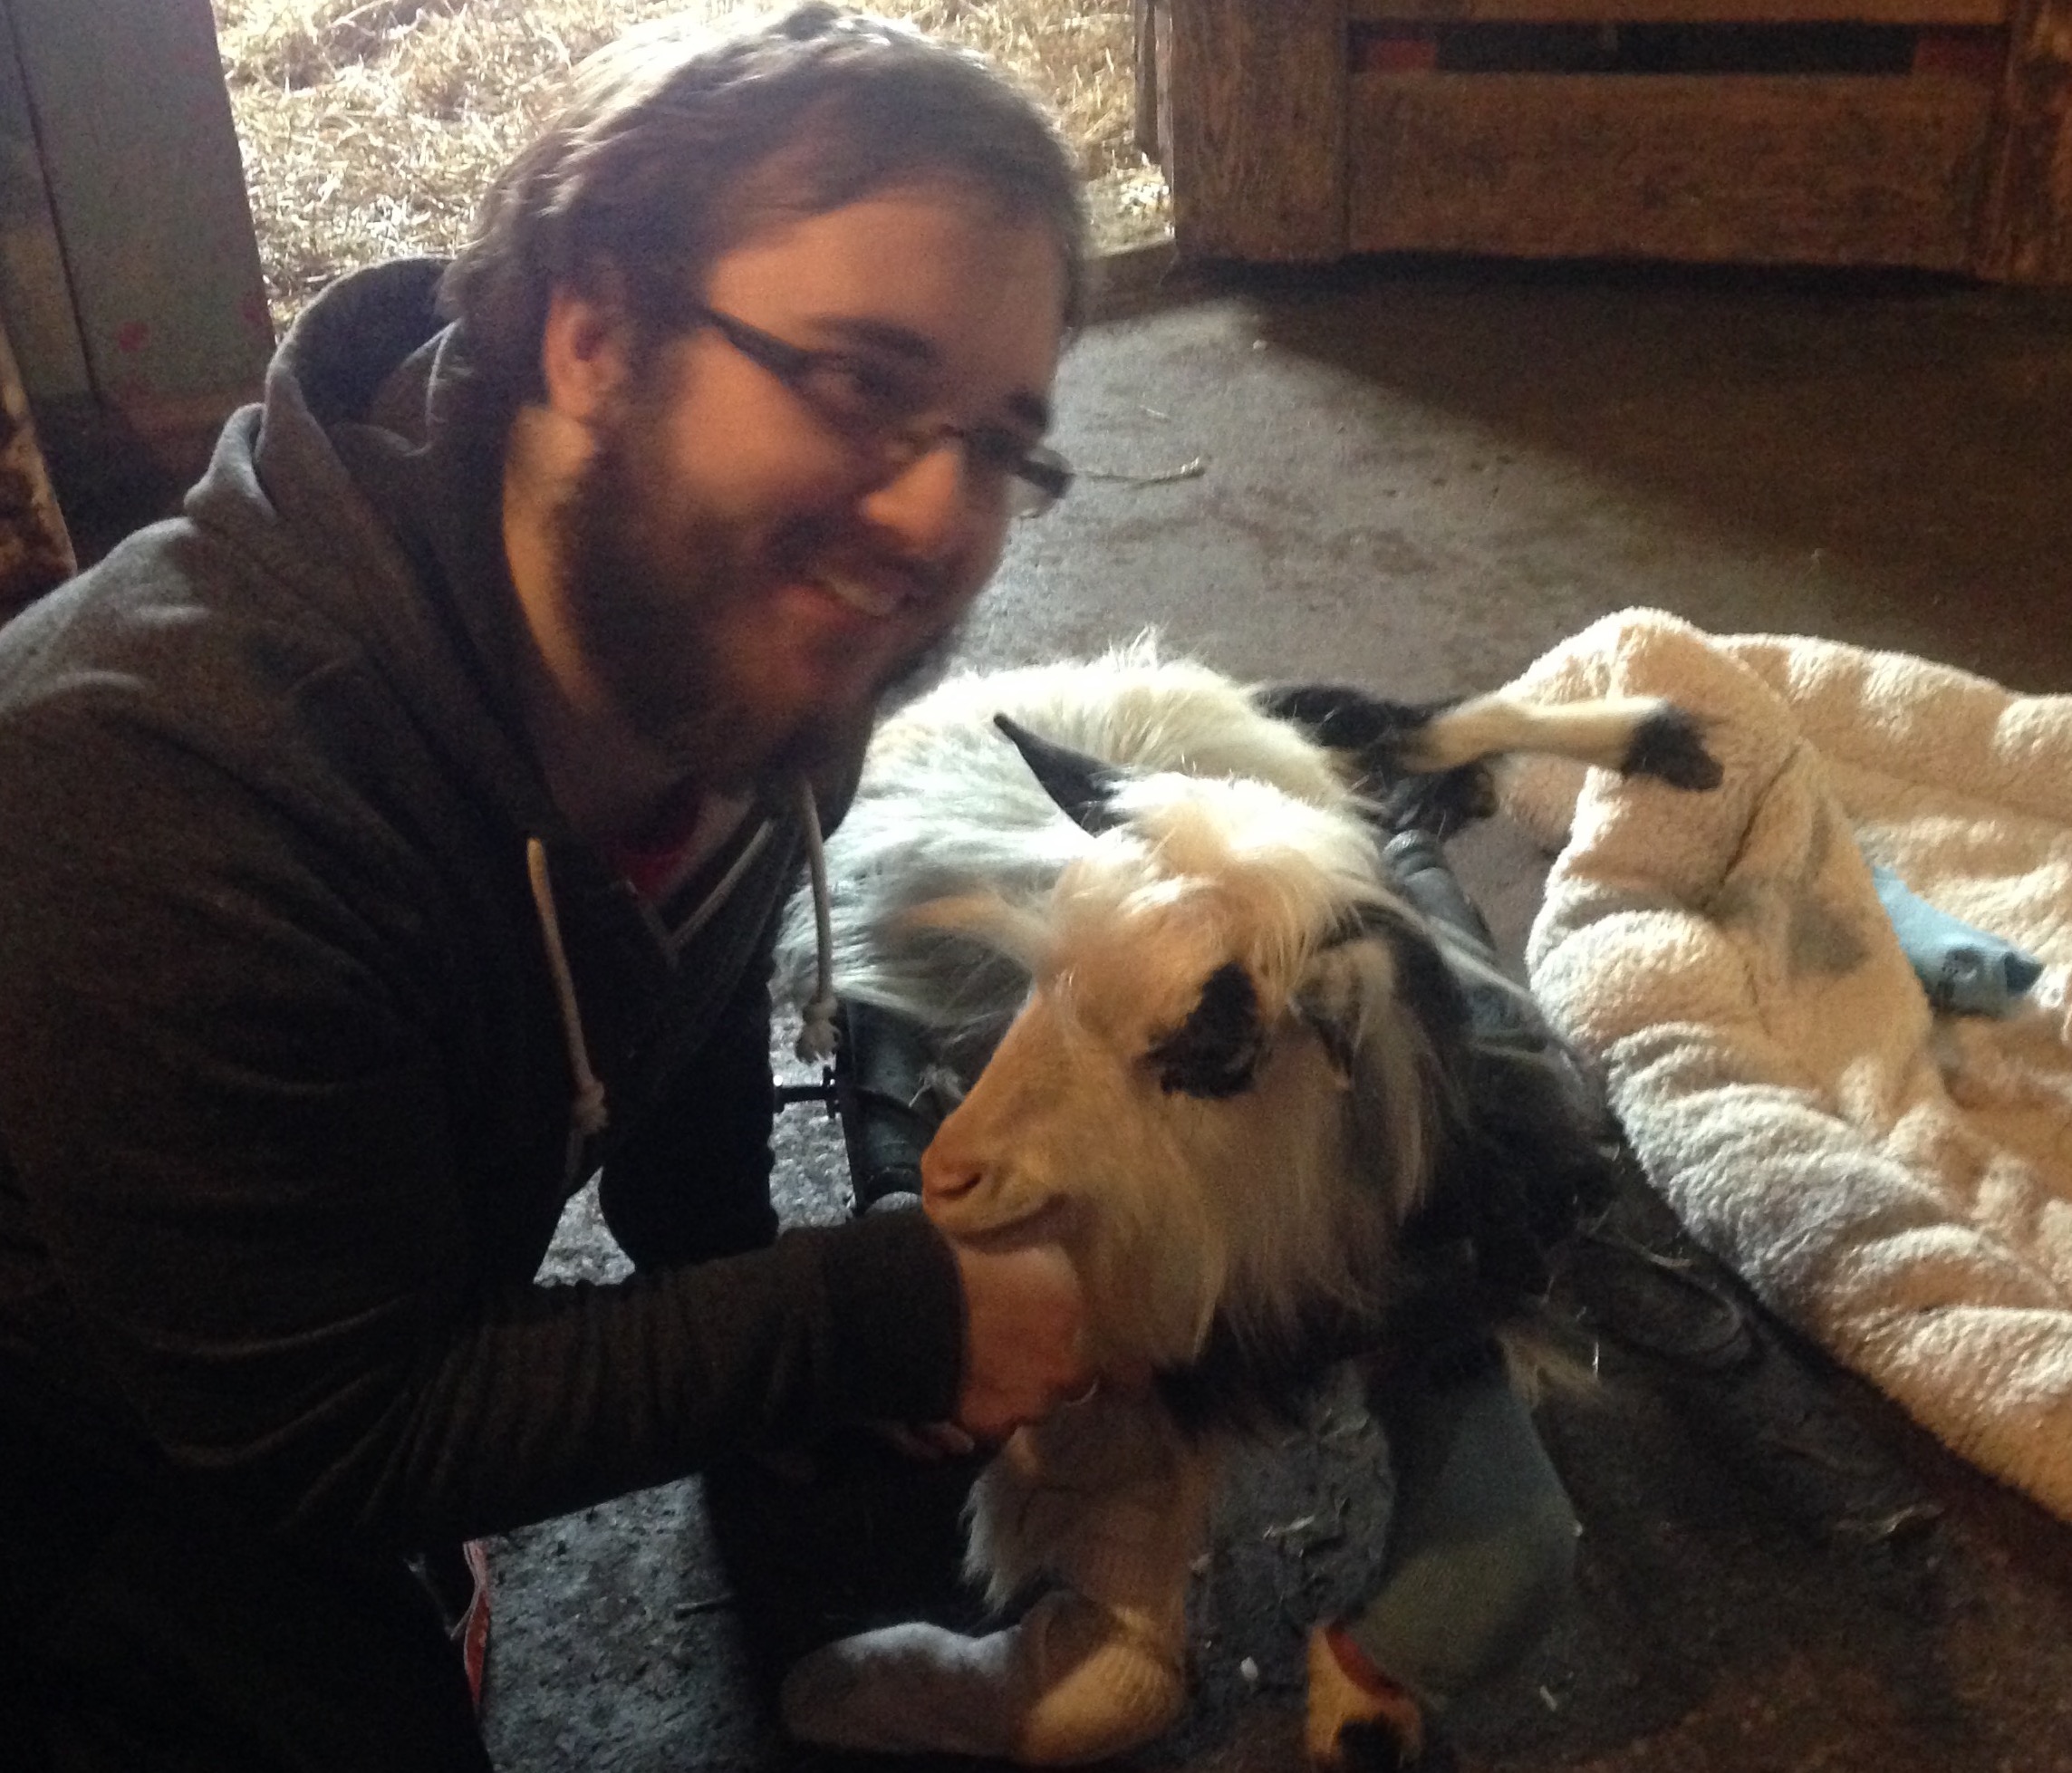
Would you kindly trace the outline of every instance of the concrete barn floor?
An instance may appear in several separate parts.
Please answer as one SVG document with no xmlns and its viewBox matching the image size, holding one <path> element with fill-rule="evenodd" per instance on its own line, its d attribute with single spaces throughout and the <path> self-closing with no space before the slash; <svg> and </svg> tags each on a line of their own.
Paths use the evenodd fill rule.
<svg viewBox="0 0 2072 1773">
<path fill-rule="evenodd" d="M 1807 632 L 1940 658 L 2034 691 L 2072 690 L 2072 300 L 1922 281 L 1617 269 L 1401 265 L 1168 288 L 1082 339 L 1063 374 L 1059 440 L 1085 477 L 1065 507 L 1022 532 L 968 634 L 967 657 L 991 665 L 1086 652 L 1156 623 L 1171 644 L 1247 676 L 1349 679 L 1409 699 L 1492 687 L 1604 612 L 1646 602 L 1719 630 Z M 2072 1768 L 2072 1530 L 1958 1464 L 1881 1401 L 1744 1304 L 1741 1323 L 1684 1276 L 1731 1291 L 1636 1183 L 1613 1229 L 1676 1268 L 1594 1248 L 1559 1295 L 1602 1351 L 1597 1390 L 1543 1405 L 1544 1432 L 1585 1522 L 1578 1604 L 1527 1665 L 1454 1713 L 1451 1727 L 1470 1768 L 1639 1773 L 2045 1773 Z M 721 1567 L 696 1484 L 677 1485 L 499 1542 L 487 1726 L 496 1764 L 509 1772 L 841 1766 L 786 1746 L 771 1727 L 745 1627 L 761 1584 L 810 1613 L 816 1582 L 854 1607 L 859 1568 L 901 1595 L 949 1556 L 943 1474 L 882 1472 L 812 1504 L 823 1524 L 750 1526 L 751 1566 Z M 1260 1450 L 1234 1481 L 1194 1603 L 1197 1698 L 1185 1725 L 1132 1765 L 1238 1772 L 1298 1766 L 1302 1632 L 1372 1569 L 1388 1508 L 1383 1448 L 1356 1403 L 1338 1399 L 1312 1436 Z M 1535 906 L 1546 860 L 1496 824 L 1457 841 L 1453 858 L 1515 954 Z M 839 1213 L 839 1147 L 829 1127 L 794 1109 L 780 1131 L 780 1181 L 795 1215 Z M 611 1273 L 606 1240 L 578 1202 L 554 1260 L 564 1273 Z"/>
</svg>

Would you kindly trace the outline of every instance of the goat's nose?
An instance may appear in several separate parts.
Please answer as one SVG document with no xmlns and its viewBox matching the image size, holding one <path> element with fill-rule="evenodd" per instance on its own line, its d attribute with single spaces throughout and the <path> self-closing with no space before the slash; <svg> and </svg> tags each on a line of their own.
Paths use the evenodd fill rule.
<svg viewBox="0 0 2072 1773">
<path fill-rule="evenodd" d="M 979 1166 L 963 1160 L 940 1135 L 922 1153 L 920 1170 L 924 1202 L 948 1203 L 969 1194 L 980 1180 L 983 1172 Z"/>
</svg>

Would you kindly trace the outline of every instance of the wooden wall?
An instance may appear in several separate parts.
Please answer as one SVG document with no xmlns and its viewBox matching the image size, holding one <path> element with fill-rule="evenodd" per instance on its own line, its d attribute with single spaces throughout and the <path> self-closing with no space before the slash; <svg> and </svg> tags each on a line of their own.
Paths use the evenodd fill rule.
<svg viewBox="0 0 2072 1773">
<path fill-rule="evenodd" d="M 1176 245 L 1184 257 L 1318 262 L 1361 251 L 1424 251 L 1921 266 L 2013 281 L 2072 284 L 2072 0 L 1142 0 L 1142 39 L 1152 53 L 1156 140 L 1171 183 Z M 1609 34 L 1633 25 L 1884 28 L 1913 60 L 1875 72 L 1450 72 L 1435 50 L 1443 34 L 1488 28 L 1569 29 L 1594 24 Z"/>
<path fill-rule="evenodd" d="M 92 407 L 145 431 L 202 422 L 255 390 L 271 349 L 272 334 L 241 164 L 207 0 L 0 0 L 0 309 L 29 397 L 46 429 Z"/>
</svg>

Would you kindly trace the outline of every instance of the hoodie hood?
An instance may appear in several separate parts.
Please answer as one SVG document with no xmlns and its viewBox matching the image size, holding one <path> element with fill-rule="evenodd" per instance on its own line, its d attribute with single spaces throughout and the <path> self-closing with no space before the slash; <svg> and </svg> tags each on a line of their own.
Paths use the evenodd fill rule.
<svg viewBox="0 0 2072 1773">
<path fill-rule="evenodd" d="M 575 1090 L 575 1125 L 588 1132 L 602 1124 L 591 1054 L 602 1070 L 638 1043 L 577 981 L 625 972 L 594 948 L 596 931 L 621 955 L 676 956 L 715 913 L 718 952 L 736 956 L 782 886 L 799 843 L 816 848 L 822 814 L 831 824 L 853 795 L 868 728 L 815 783 L 792 783 L 747 824 L 732 868 L 673 931 L 650 911 L 631 929 L 622 909 L 637 901 L 615 867 L 573 836 L 553 801 L 518 700 L 533 646 L 506 564 L 502 531 L 503 458 L 508 415 L 472 375 L 461 331 L 437 310 L 442 262 L 420 258 L 376 266 L 334 284 L 295 323 L 269 370 L 263 404 L 236 416 L 187 508 L 190 521 L 244 554 L 371 661 L 459 780 L 525 840 L 527 874 L 555 979 Z M 825 956 L 805 1038 L 820 1057 L 833 1002 Z M 639 1000 L 639 992 L 602 993 L 603 1002 Z"/>
<path fill-rule="evenodd" d="M 234 416 L 186 506 L 187 516 L 360 645 L 477 789 L 525 831 L 566 840 L 522 717 L 517 688 L 531 643 L 505 560 L 501 527 L 504 414 L 485 398 L 469 372 L 458 331 L 438 313 L 437 293 L 444 262 L 418 258 L 375 266 L 335 283 L 298 318 L 268 371 L 262 402 Z M 457 709 L 457 693 L 478 705 Z"/>
</svg>

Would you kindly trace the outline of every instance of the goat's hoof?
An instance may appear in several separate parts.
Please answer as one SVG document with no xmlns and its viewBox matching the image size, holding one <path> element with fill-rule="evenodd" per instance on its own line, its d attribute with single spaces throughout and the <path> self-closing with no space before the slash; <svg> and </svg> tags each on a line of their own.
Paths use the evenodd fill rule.
<svg viewBox="0 0 2072 1773">
<path fill-rule="evenodd" d="M 1020 1721 L 1012 1758 L 1026 1766 L 1075 1766 L 1134 1750 L 1165 1732 L 1185 1707 L 1186 1679 L 1179 1650 L 1132 1633 L 1111 1611 L 1076 1593 L 1060 1589 L 1045 1595 L 1017 1626 L 1036 1697 Z"/>
<path fill-rule="evenodd" d="M 1477 761 L 1434 775 L 1408 776 L 1388 784 L 1363 784 L 1363 790 L 1381 803 L 1383 825 L 1390 832 L 1421 831 L 1444 840 L 1497 813 L 1499 804 L 1494 772 L 1486 762 Z"/>
<path fill-rule="evenodd" d="M 1419 1701 L 1373 1663 L 1340 1625 L 1315 1627 L 1309 1640 L 1306 1749 L 1312 1767 L 1325 1773 L 1435 1773 L 1451 1765 L 1451 1757 L 1434 1740 Z"/>
<path fill-rule="evenodd" d="M 1005 1635 L 972 1639 L 921 1622 L 896 1625 L 835 1641 L 805 1656 L 789 1671 L 780 1688 L 779 1709 L 785 1728 L 795 1739 L 826 1748 L 887 1754 L 947 1753 L 995 1759 L 1009 1753 L 1013 1739 L 1009 1719 L 1026 1702 Z"/>
<path fill-rule="evenodd" d="M 1705 720 L 1672 702 L 1663 701 L 1656 711 L 1647 716 L 1635 729 L 1626 755 L 1620 764 L 1621 774 L 1653 776 L 1684 791 L 1701 792 L 1716 789 L 1723 779 L 1723 768 L 1704 743 Z"/>
<path fill-rule="evenodd" d="M 1017 1625 L 982 1636 L 969 1637 L 920 1622 L 894 1625 L 836 1641 L 803 1658 L 785 1678 L 778 1699 L 783 1722 L 794 1739 L 825 1748 L 884 1754 L 945 1754 L 1013 1760 L 1029 1767 L 1068 1766 L 1128 1752 L 1163 1733 L 1185 1701 L 1184 1671 L 1161 1647 L 1129 1633 L 1109 1611 L 1071 1591 L 1057 1590 L 1044 1597 Z"/>
</svg>

